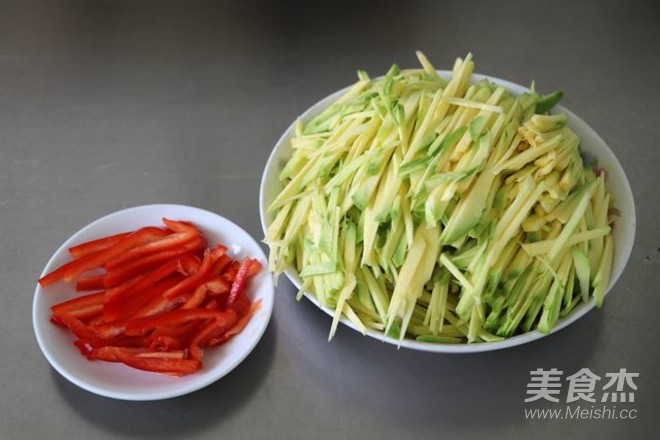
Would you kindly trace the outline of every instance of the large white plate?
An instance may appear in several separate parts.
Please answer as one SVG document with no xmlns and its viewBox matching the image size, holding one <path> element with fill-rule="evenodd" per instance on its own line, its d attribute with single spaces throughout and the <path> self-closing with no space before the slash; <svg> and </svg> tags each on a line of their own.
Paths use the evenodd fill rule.
<svg viewBox="0 0 660 440">
<path fill-rule="evenodd" d="M 579 117 L 562 106 L 557 106 L 553 112 L 566 112 L 569 117 L 569 127 L 577 133 L 581 140 L 580 150 L 583 156 L 596 159 L 599 167 L 605 168 L 607 175 L 606 185 L 613 195 L 615 206 L 623 213 L 617 220 L 613 233 L 615 245 L 612 273 L 607 292 L 611 290 L 623 271 L 631 253 L 634 240 L 636 220 L 633 196 L 628 180 L 622 167 L 611 150 L 601 137 Z M 291 156 L 291 148 L 290 141 L 294 133 L 295 120 L 279 139 L 272 151 L 263 173 L 260 190 L 260 210 L 261 222 L 264 234 L 273 219 L 273 213 L 268 213 L 266 209 L 282 189 L 278 176 L 284 164 Z M 407 348 L 431 352 L 460 353 L 480 352 L 505 348 L 522 344 L 547 336 L 535 330 L 527 333 L 511 337 L 503 341 L 471 344 L 444 344 L 420 342 L 405 338 L 400 345 Z M 342 95 L 348 87 L 323 99 L 312 106 L 299 117 L 304 123 L 320 113 Z M 593 299 L 589 303 L 579 305 L 569 316 L 557 322 L 552 332 L 562 329 L 582 317 L 596 305 Z M 474 73 L 471 79 L 475 82 L 485 78 L 508 88 L 513 94 L 522 94 L 530 89 L 514 83 L 494 77 Z M 302 283 L 296 268 L 290 267 L 284 273 L 299 289 Z M 385 336 L 382 332 L 369 331 L 368 336 L 399 346 L 399 341 Z M 304 296 L 332 317 L 334 310 L 321 306 L 312 293 L 304 292 Z M 343 317 L 340 322 L 357 330 L 350 321 Z M 452 73 L 448 71 L 438 71 L 443 78 L 449 78 Z"/>
<path fill-rule="evenodd" d="M 33 305 L 33 326 L 38 343 L 43 353 L 52 366 L 65 378 L 82 388 L 94 393 L 108 397 L 127 400 L 156 400 L 178 396 L 195 391 L 214 382 L 227 374 L 243 361 L 258 343 L 266 329 L 273 310 L 274 289 L 272 277 L 266 270 L 267 260 L 258 243 L 244 230 L 227 219 L 211 212 L 188 206 L 163 204 L 141 206 L 118 211 L 93 222 L 76 233 L 57 250 L 44 269 L 42 276 L 70 260 L 67 249 L 76 244 L 97 238 L 146 226 L 160 226 L 162 217 L 192 222 L 204 231 L 210 246 L 219 243 L 227 245 L 229 255 L 235 258 L 256 257 L 265 268 L 251 280 L 245 292 L 253 301 L 261 300 L 261 305 L 244 330 L 222 346 L 205 349 L 203 370 L 181 377 L 176 377 L 151 373 L 130 368 L 122 364 L 86 360 L 73 344 L 75 338 L 69 330 L 53 325 L 50 321 L 50 306 L 77 296 L 73 285 L 60 282 L 44 288 L 37 284 Z"/>
</svg>

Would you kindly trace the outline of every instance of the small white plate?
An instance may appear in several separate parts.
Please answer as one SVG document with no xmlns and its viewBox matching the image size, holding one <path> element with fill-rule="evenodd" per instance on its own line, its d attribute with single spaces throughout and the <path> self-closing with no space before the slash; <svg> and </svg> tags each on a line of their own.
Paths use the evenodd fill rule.
<svg viewBox="0 0 660 440">
<path fill-rule="evenodd" d="M 97 238 L 146 226 L 160 226 L 162 217 L 192 222 L 204 231 L 209 245 L 221 243 L 228 247 L 230 256 L 237 258 L 251 257 L 260 261 L 264 269 L 251 280 L 245 293 L 254 301 L 261 300 L 261 305 L 244 330 L 222 346 L 205 349 L 202 371 L 180 377 L 175 377 L 136 370 L 122 364 L 87 360 L 73 344 L 75 338 L 69 330 L 58 327 L 50 322 L 50 307 L 78 295 L 73 284 L 60 282 L 44 288 L 37 284 L 33 305 L 33 327 L 40 348 L 50 363 L 62 376 L 85 390 L 107 397 L 126 400 L 156 400 L 180 396 L 200 389 L 220 379 L 242 362 L 259 342 L 269 322 L 273 308 L 274 293 L 272 275 L 266 270 L 267 260 L 258 243 L 244 230 L 230 221 L 214 213 L 189 206 L 164 204 L 141 206 L 118 211 L 93 222 L 76 233 L 61 246 L 50 259 L 41 276 L 71 260 L 67 249 L 76 244 Z"/>
<path fill-rule="evenodd" d="M 581 140 L 580 151 L 586 157 L 597 160 L 598 166 L 605 169 L 607 173 L 606 185 L 613 196 L 614 206 L 620 210 L 621 214 L 613 231 L 614 243 L 614 255 L 612 272 L 607 292 L 611 290 L 623 271 L 631 253 L 636 229 L 636 217 L 633 196 L 628 180 L 622 167 L 609 147 L 597 133 L 575 114 L 560 106 L 555 106 L 553 113 L 566 112 L 569 118 L 568 126 L 577 133 Z M 273 213 L 266 212 L 268 207 L 282 189 L 281 183 L 278 177 L 283 166 L 292 154 L 290 142 L 295 130 L 295 120 L 277 142 L 272 151 L 262 176 L 260 192 L 260 217 L 264 235 L 273 219 Z M 368 331 L 367 335 L 382 341 L 412 349 L 431 352 L 456 353 L 467 353 L 487 351 L 511 347 L 536 340 L 548 335 L 537 331 L 532 331 L 508 338 L 504 341 L 469 344 L 446 344 L 422 342 L 404 338 L 403 342 L 385 336 L 382 332 Z M 311 120 L 329 106 L 348 90 L 350 86 L 332 94 L 313 105 L 298 118 L 304 122 Z M 553 333 L 569 325 L 583 316 L 595 306 L 593 298 L 590 302 L 578 305 L 569 316 L 558 321 L 552 331 Z M 505 87 L 516 96 L 530 90 L 526 87 L 494 77 L 473 73 L 471 81 L 476 82 L 485 78 Z M 303 284 L 295 268 L 290 267 L 284 273 L 298 289 Z M 335 311 L 321 305 L 311 292 L 304 292 L 305 297 L 332 317 Z M 341 323 L 357 330 L 349 320 L 342 316 Z M 452 73 L 448 71 L 438 71 L 441 77 L 450 78 Z"/>
</svg>

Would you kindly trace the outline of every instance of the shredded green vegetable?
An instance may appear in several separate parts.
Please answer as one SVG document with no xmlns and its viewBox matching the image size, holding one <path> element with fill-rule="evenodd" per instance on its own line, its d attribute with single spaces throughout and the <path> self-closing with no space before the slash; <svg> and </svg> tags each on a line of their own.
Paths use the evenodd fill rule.
<svg viewBox="0 0 660 440">
<path fill-rule="evenodd" d="M 282 189 L 269 208 L 272 218 L 265 238 L 270 247 L 269 267 L 277 276 L 288 267 L 296 268 L 304 282 L 304 289 L 335 310 L 331 338 L 342 315 L 365 333 L 369 328 L 400 340 L 406 338 L 429 343 L 467 343 L 495 341 L 534 329 L 548 333 L 560 318 L 593 296 L 600 307 L 609 279 L 613 255 L 610 212 L 611 197 L 606 188 L 603 174 L 598 175 L 581 160 L 578 137 L 567 125 L 567 114 L 548 114 L 564 94 L 561 90 L 542 97 L 534 89 L 519 96 L 488 80 L 471 82 L 474 65 L 471 54 L 456 60 L 451 77 L 441 78 L 423 53 L 417 54 L 423 68 L 402 70 L 394 65 L 383 78 L 371 79 L 365 71 L 358 71 L 359 81 L 332 105 L 310 121 L 300 122 L 291 143 L 293 153 L 281 172 Z"/>
</svg>

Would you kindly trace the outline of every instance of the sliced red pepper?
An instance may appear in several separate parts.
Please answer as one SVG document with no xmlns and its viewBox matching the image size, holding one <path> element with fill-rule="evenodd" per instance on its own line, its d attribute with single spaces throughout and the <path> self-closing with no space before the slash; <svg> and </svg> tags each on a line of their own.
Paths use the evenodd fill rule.
<svg viewBox="0 0 660 440">
<path fill-rule="evenodd" d="M 147 349 L 132 347 L 123 347 L 107 345 L 99 347 L 95 347 L 90 344 L 83 341 L 82 347 L 87 353 L 88 360 L 101 360 L 109 362 L 120 362 L 116 355 L 120 351 L 128 354 L 133 355 L 147 351 Z"/>
<path fill-rule="evenodd" d="M 210 280 L 205 284 L 209 291 L 213 295 L 217 295 L 229 292 L 231 289 L 231 285 L 224 277 L 220 276 L 216 276 Z"/>
<path fill-rule="evenodd" d="M 205 240 L 199 236 L 177 248 L 151 254 L 135 260 L 126 262 L 116 266 L 106 265 L 107 272 L 104 278 L 104 285 L 107 287 L 112 287 L 141 272 L 152 268 L 163 262 L 189 252 L 195 252 L 204 248 L 205 244 Z"/>
<path fill-rule="evenodd" d="M 179 258 L 179 273 L 185 276 L 190 276 L 200 271 L 202 264 L 202 260 L 196 255 L 190 254 L 186 254 L 185 258 Z"/>
<path fill-rule="evenodd" d="M 193 338 L 188 348 L 188 354 L 191 359 L 195 359 L 201 361 L 203 357 L 203 348 L 211 338 L 217 337 L 235 325 L 238 319 L 237 314 L 232 310 L 230 309 L 223 313 L 224 315 L 224 320 L 214 320 L 206 324 Z"/>
<path fill-rule="evenodd" d="M 240 263 L 237 261 L 232 261 L 226 269 L 223 274 L 227 280 L 231 283 L 233 283 L 240 268 Z"/>
<path fill-rule="evenodd" d="M 124 284 L 118 287 L 114 288 L 108 290 L 106 296 L 108 301 L 110 301 L 136 294 L 145 289 L 166 278 L 172 274 L 178 271 L 183 267 L 182 260 L 191 259 L 196 258 L 189 254 L 181 255 L 183 256 L 166 261 L 157 268 L 133 284 Z"/>
<path fill-rule="evenodd" d="M 131 367 L 142 370 L 147 371 L 180 375 L 183 374 L 190 374 L 198 371 L 201 367 L 201 362 L 197 360 L 191 359 L 159 358 L 143 357 L 121 353 L 116 355 L 117 359 L 123 363 Z"/>
<path fill-rule="evenodd" d="M 134 317 L 144 317 L 149 316 L 168 311 L 174 309 L 182 304 L 186 301 L 186 298 L 183 296 L 176 297 L 171 299 L 165 297 L 164 294 L 145 305 L 132 315 Z"/>
<path fill-rule="evenodd" d="M 230 293 L 228 300 L 228 305 L 234 303 L 238 297 L 243 291 L 247 282 L 248 277 L 248 273 L 252 264 L 252 259 L 246 258 L 240 265 L 235 278 L 233 281 Z"/>
<path fill-rule="evenodd" d="M 104 320 L 103 312 L 102 312 L 98 314 L 90 317 L 83 321 L 87 326 L 94 326 L 99 324 L 103 322 Z"/>
<path fill-rule="evenodd" d="M 212 251 L 206 249 L 202 263 L 202 264 L 197 272 L 184 280 L 176 286 L 173 287 L 164 293 L 164 297 L 168 299 L 172 299 L 194 289 L 199 285 L 206 281 L 207 278 L 213 263 L 212 256 Z"/>
<path fill-rule="evenodd" d="M 163 217 L 162 222 L 170 229 L 176 232 L 184 232 L 192 230 L 193 231 L 200 235 L 203 235 L 203 232 L 196 226 L 193 223 L 185 221 L 177 221 L 173 220 Z"/>
<path fill-rule="evenodd" d="M 126 252 L 133 247 L 143 244 L 163 236 L 166 232 L 159 228 L 153 227 L 145 227 L 134 232 L 123 238 L 112 246 L 97 252 L 75 260 L 62 266 L 39 279 L 39 283 L 42 287 L 46 287 L 58 281 L 62 280 L 68 282 L 90 270 L 101 267 L 109 260 Z"/>
<path fill-rule="evenodd" d="M 187 243 L 195 241 L 198 236 L 195 231 L 191 230 L 184 232 L 177 232 L 135 247 L 108 260 L 106 264 L 107 268 L 115 268 L 124 263 L 134 261 L 139 258 L 152 254 L 174 249 Z"/>
<path fill-rule="evenodd" d="M 51 315 L 50 320 L 51 323 L 60 327 L 67 328 L 67 325 L 59 318 L 55 316 Z"/>
<path fill-rule="evenodd" d="M 214 264 L 210 272 L 214 275 L 218 275 L 222 274 L 232 261 L 232 259 L 227 255 L 222 255 Z"/>
<path fill-rule="evenodd" d="M 93 330 L 88 326 L 83 323 L 80 319 L 65 314 L 59 317 L 64 324 L 79 338 L 82 339 L 89 340 L 94 338 Z"/>
<path fill-rule="evenodd" d="M 205 319 L 212 319 L 221 323 L 225 322 L 227 318 L 225 312 L 215 310 L 199 309 L 179 309 L 145 317 L 133 318 L 127 322 L 124 333 L 128 335 L 142 335 L 156 327 L 187 323 L 192 320 Z"/>
<path fill-rule="evenodd" d="M 199 329 L 204 326 L 206 321 L 202 320 L 193 320 L 183 324 L 158 327 L 151 332 L 148 337 L 149 342 L 148 346 L 152 349 L 187 349 L 190 342 Z"/>
<path fill-rule="evenodd" d="M 74 343 L 74 344 L 80 351 L 84 356 L 89 358 L 89 357 L 92 352 L 94 348 L 88 341 L 80 339 L 77 339 Z"/>
<path fill-rule="evenodd" d="M 105 249 L 115 244 L 124 238 L 131 234 L 131 232 L 124 232 L 121 233 L 86 242 L 74 246 L 69 248 L 69 254 L 75 258 L 80 258 L 85 256 Z"/>
<path fill-rule="evenodd" d="M 251 259 L 251 263 L 249 268 L 247 272 L 247 276 L 250 277 L 255 275 L 262 269 L 262 265 L 259 261 L 255 259 Z"/>
<path fill-rule="evenodd" d="M 124 292 L 132 289 L 136 285 L 143 279 L 148 275 L 144 273 L 141 273 L 128 280 L 125 281 L 119 285 L 113 287 L 106 290 L 106 301 L 112 298 L 119 297 Z"/>
<path fill-rule="evenodd" d="M 148 304 L 156 299 L 160 298 L 165 291 L 180 282 L 182 277 L 175 275 L 161 281 L 150 287 L 128 298 L 117 297 L 117 299 L 109 300 L 105 301 L 103 309 L 103 315 L 106 321 L 112 321 L 129 317 Z"/>
<path fill-rule="evenodd" d="M 155 352 L 147 348 L 138 347 L 109 346 L 98 347 L 89 349 L 89 347 L 82 347 L 86 350 L 89 350 L 88 358 L 94 360 L 103 360 L 113 362 L 119 362 L 122 355 L 140 358 L 155 358 L 182 359 L 186 356 L 183 350 L 174 350 L 167 352 Z"/>
<path fill-rule="evenodd" d="M 228 249 L 226 246 L 222 245 L 217 245 L 212 248 L 211 249 L 211 257 L 215 263 L 218 259 L 226 255 L 226 253 Z"/>
<path fill-rule="evenodd" d="M 148 348 L 153 351 L 157 351 L 168 352 L 172 350 L 183 350 L 187 348 L 187 343 L 180 338 L 169 336 L 162 335 L 160 336 L 153 336 L 150 338 L 151 342 Z"/>
<path fill-rule="evenodd" d="M 44 285 L 60 280 L 78 279 L 78 289 L 107 289 L 107 291 L 84 296 L 53 306 L 51 322 L 69 328 L 78 338 L 74 343 L 81 353 L 89 358 L 124 363 L 134 368 L 176 375 L 188 374 L 200 369 L 204 347 L 225 342 L 243 329 L 260 304 L 252 305 L 244 293 L 247 280 L 261 269 L 261 263 L 251 259 L 239 263 L 226 255 L 227 248 L 221 245 L 205 250 L 202 260 L 195 254 L 206 246 L 206 240 L 200 230 L 190 223 L 163 219 L 167 229 L 145 228 L 129 233 L 116 234 L 72 247 L 72 253 L 79 252 L 80 258 L 45 276 L 39 281 Z M 106 274 L 78 278 L 84 273 L 95 268 L 106 268 Z M 185 235 L 189 239 L 181 244 Z"/>
<path fill-rule="evenodd" d="M 52 315 L 63 322 L 63 317 L 68 316 L 80 319 L 85 319 L 102 312 L 105 292 L 100 292 L 86 295 L 63 302 L 51 307 Z"/>
<path fill-rule="evenodd" d="M 103 290 L 105 287 L 103 283 L 104 275 L 94 275 L 78 279 L 76 283 L 76 290 L 80 291 Z"/>
<path fill-rule="evenodd" d="M 197 236 L 191 232 L 183 232 L 179 233 L 174 233 L 168 236 L 152 242 L 136 247 L 121 255 L 107 262 L 107 267 L 116 267 L 127 262 L 153 254 L 175 249 L 180 246 L 186 245 L 191 242 L 198 243 Z"/>
<path fill-rule="evenodd" d="M 212 338 L 208 343 L 209 346 L 216 346 L 221 344 L 227 341 L 244 330 L 250 320 L 255 313 L 260 309 L 261 305 L 261 300 L 258 300 L 250 307 L 248 312 L 243 316 L 228 330 L 222 335 L 220 337 Z"/>
<path fill-rule="evenodd" d="M 217 299 L 213 298 L 205 304 L 204 303 L 204 308 L 209 309 L 219 309 L 219 303 Z"/>
<path fill-rule="evenodd" d="M 92 327 L 92 334 L 90 337 L 98 338 L 104 340 L 109 340 L 120 335 L 124 333 L 125 329 L 127 323 L 129 318 L 115 319 L 117 320 L 108 321 L 98 324 Z"/>
<path fill-rule="evenodd" d="M 191 309 L 195 308 L 205 300 L 208 290 L 209 290 L 206 284 L 202 284 L 196 288 L 192 296 L 186 300 L 181 307 L 183 309 Z"/>
<path fill-rule="evenodd" d="M 188 334 L 192 333 L 196 333 L 200 326 L 200 321 L 193 321 L 195 320 L 182 324 L 177 324 L 165 326 L 161 326 L 157 328 L 152 332 L 151 336 L 169 336 L 176 337 L 181 339 L 185 339 Z"/>
</svg>

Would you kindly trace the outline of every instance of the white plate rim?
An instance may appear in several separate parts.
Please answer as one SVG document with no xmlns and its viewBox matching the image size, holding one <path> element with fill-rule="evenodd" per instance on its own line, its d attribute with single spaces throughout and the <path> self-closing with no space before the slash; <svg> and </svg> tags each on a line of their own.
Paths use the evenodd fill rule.
<svg viewBox="0 0 660 440">
<path fill-rule="evenodd" d="M 120 364 L 88 361 L 76 351 L 77 356 L 91 364 L 97 364 L 99 368 L 114 368 L 123 370 L 121 374 L 144 378 L 145 382 L 154 384 L 153 390 L 136 394 L 114 390 L 109 386 L 98 386 L 81 379 L 70 371 L 46 341 L 47 332 L 62 331 L 43 317 L 50 316 L 49 308 L 44 309 L 46 290 L 37 283 L 34 294 L 32 311 L 33 331 L 40 349 L 52 367 L 67 380 L 81 388 L 98 395 L 120 400 L 141 401 L 161 400 L 181 396 L 201 389 L 219 380 L 235 369 L 254 349 L 262 338 L 269 324 L 274 309 L 274 281 L 271 273 L 267 271 L 267 258 L 258 242 L 240 226 L 220 214 L 188 205 L 163 203 L 135 206 L 112 212 L 89 223 L 65 240 L 51 256 L 41 273 L 41 277 L 56 267 L 56 262 L 64 254 L 68 254 L 68 248 L 78 242 L 85 241 L 80 238 L 101 225 L 108 224 L 127 215 L 153 211 L 166 214 L 158 215 L 174 218 L 173 213 L 181 220 L 188 220 L 194 215 L 205 216 L 223 226 L 211 231 L 204 227 L 207 236 L 216 234 L 221 230 L 230 229 L 232 234 L 241 234 L 239 241 L 249 248 L 249 257 L 258 259 L 264 268 L 260 274 L 256 275 L 248 289 L 249 294 L 257 296 L 262 299 L 261 306 L 241 334 L 235 336 L 234 341 L 244 334 L 250 336 L 249 343 L 239 347 L 229 362 L 223 365 L 223 360 L 213 368 L 207 368 L 208 353 L 205 349 L 205 365 L 202 371 L 181 377 L 170 377 L 133 369 Z M 229 349 L 233 341 L 229 341 L 223 346 L 206 349 L 222 351 Z M 151 221 L 137 226 L 158 225 L 158 222 Z M 229 246 L 229 253 L 243 250 Z M 214 359 L 220 355 L 214 352 Z M 169 384 L 163 387 L 163 383 Z"/>
</svg>

